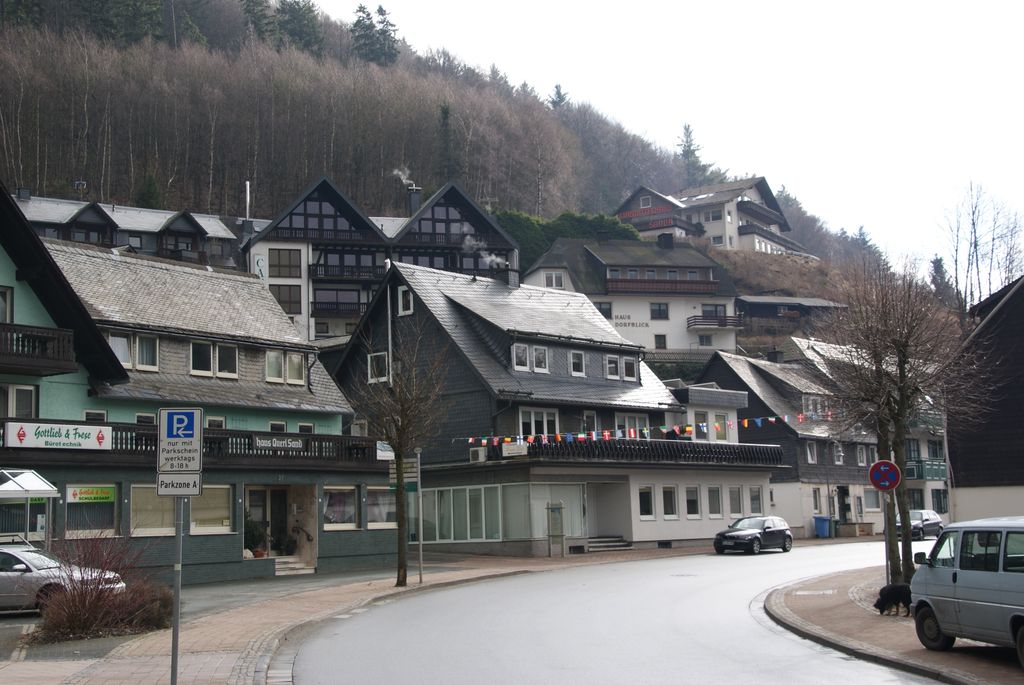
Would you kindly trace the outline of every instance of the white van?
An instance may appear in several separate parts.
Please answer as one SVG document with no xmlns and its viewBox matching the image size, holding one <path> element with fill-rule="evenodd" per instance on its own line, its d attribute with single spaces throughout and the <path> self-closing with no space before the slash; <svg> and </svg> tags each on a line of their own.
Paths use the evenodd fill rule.
<svg viewBox="0 0 1024 685">
<path fill-rule="evenodd" d="M 1016 647 L 1018 657 L 1024 667 L 1024 515 L 955 523 L 947 526 L 928 555 L 921 551 L 913 556 L 918 567 L 911 583 L 912 601 L 918 638 L 925 647 L 934 650 L 949 650 L 957 636 L 1003 646 Z"/>
</svg>

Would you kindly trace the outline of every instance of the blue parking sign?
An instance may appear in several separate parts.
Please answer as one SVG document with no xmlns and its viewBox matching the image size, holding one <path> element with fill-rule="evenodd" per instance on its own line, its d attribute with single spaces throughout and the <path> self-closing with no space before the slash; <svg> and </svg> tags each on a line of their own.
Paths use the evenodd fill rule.
<svg viewBox="0 0 1024 685">
<path fill-rule="evenodd" d="M 167 411 L 166 432 L 165 437 L 169 439 L 191 439 L 195 437 L 196 421 L 196 413 L 193 411 Z"/>
</svg>

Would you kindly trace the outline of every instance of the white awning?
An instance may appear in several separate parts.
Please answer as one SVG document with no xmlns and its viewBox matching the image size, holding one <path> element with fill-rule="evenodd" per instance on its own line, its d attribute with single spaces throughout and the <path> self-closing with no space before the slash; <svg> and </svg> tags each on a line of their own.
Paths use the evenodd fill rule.
<svg viewBox="0 0 1024 685">
<path fill-rule="evenodd" d="M 59 493 L 56 487 L 33 470 L 4 468 L 0 468 L 0 500 L 35 498 L 51 498 L 58 497 Z"/>
</svg>

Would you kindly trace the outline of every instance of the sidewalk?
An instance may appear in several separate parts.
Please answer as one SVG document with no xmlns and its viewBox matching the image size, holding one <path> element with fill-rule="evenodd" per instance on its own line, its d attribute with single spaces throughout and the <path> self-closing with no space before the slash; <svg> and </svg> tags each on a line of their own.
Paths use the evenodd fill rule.
<svg viewBox="0 0 1024 685">
<path fill-rule="evenodd" d="M 710 553 L 710 546 L 597 553 L 552 559 L 433 556 L 425 566 L 423 585 L 419 585 L 415 564 L 410 568 L 408 588 L 395 588 L 393 572 L 371 579 L 339 575 L 337 584 L 283 593 L 271 598 L 183 620 L 180 628 L 178 678 L 179 684 L 290 684 L 292 666 L 305 625 L 340 614 L 359 611 L 366 605 L 425 589 L 518 573 L 543 571 L 573 566 Z M 769 592 L 764 607 L 773 619 L 797 633 L 858 656 L 954 683 L 1021 683 L 1022 674 L 1014 650 L 972 646 L 961 640 L 951 653 L 927 652 L 917 641 L 912 619 L 879 615 L 872 606 L 885 572 L 880 566 L 807 580 Z M 123 640 L 110 651 L 68 648 L 54 649 L 32 646 L 19 651 L 10 661 L 0 661 L 0 680 L 7 682 L 64 683 L 71 685 L 100 685 L 170 683 L 170 629 Z M 801 544 L 839 544 L 844 539 L 825 541 L 801 541 Z"/>
</svg>

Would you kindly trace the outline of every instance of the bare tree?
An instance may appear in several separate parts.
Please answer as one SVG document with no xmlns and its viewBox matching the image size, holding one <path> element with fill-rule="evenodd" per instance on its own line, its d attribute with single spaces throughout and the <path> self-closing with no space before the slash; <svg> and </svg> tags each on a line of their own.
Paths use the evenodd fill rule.
<svg viewBox="0 0 1024 685">
<path fill-rule="evenodd" d="M 846 309 L 831 316 L 818 330 L 831 344 L 826 362 L 844 421 L 872 427 L 876 432 L 880 457 L 890 456 L 903 473 L 906 468 L 906 441 L 912 422 L 956 412 L 961 416 L 982 414 L 995 373 L 982 347 L 965 353 L 954 313 L 942 305 L 927 284 L 918 278 L 916 266 L 908 263 L 895 270 L 883 260 L 866 260 L 845 275 Z M 908 582 L 913 573 L 910 525 L 903 525 L 899 549 L 895 540 L 889 538 L 891 575 L 895 582 Z M 902 481 L 886 513 L 887 529 L 893 530 L 896 508 L 902 521 L 909 522 L 907 484 Z"/>
<path fill-rule="evenodd" d="M 370 435 L 389 444 L 394 449 L 396 474 L 397 564 L 396 587 L 407 585 L 408 518 L 406 508 L 404 468 L 416 448 L 429 444 L 437 435 L 446 404 L 442 394 L 447 366 L 447 338 L 434 322 L 415 316 L 403 316 L 394 318 L 390 325 L 364 326 L 363 332 L 355 343 L 358 347 L 349 357 L 342 371 L 341 383 L 357 414 L 366 419 Z"/>
</svg>

